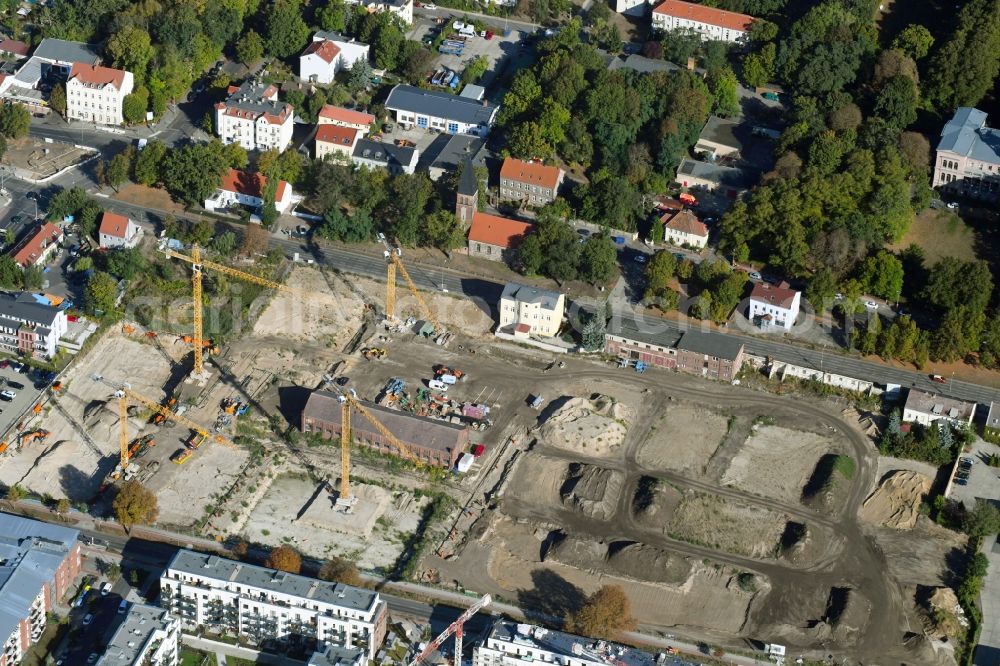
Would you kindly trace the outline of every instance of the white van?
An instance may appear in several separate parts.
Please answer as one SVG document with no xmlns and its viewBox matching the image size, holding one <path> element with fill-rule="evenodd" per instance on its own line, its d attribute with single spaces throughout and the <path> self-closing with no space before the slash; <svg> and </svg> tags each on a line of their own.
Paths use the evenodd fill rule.
<svg viewBox="0 0 1000 666">
<path fill-rule="evenodd" d="M 448 389 L 448 385 L 441 381 L 435 379 L 431 379 L 428 383 L 429 387 L 436 390 L 447 391 Z"/>
</svg>

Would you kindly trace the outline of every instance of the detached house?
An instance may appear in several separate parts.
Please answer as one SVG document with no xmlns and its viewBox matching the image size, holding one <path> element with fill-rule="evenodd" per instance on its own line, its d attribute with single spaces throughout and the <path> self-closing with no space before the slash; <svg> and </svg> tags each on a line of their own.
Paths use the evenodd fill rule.
<svg viewBox="0 0 1000 666">
<path fill-rule="evenodd" d="M 976 403 L 964 401 L 939 395 L 928 393 L 911 388 L 908 392 L 902 416 L 903 422 L 913 422 L 928 426 L 939 421 L 947 423 L 957 427 L 971 426 L 976 410 Z"/>
<path fill-rule="evenodd" d="M 331 105 L 324 105 L 318 115 L 317 125 L 336 125 L 353 128 L 359 130 L 363 133 L 367 133 L 376 119 L 374 115 L 367 113 L 335 106 Z"/>
<path fill-rule="evenodd" d="M 34 266 L 43 266 L 56 250 L 63 237 L 63 233 L 61 229 L 51 222 L 45 222 L 29 231 L 12 249 L 11 254 L 17 264 L 24 269 Z"/>
<path fill-rule="evenodd" d="M 346 0 L 347 5 L 364 7 L 368 13 L 377 13 L 388 12 L 394 15 L 405 25 L 409 25 L 413 23 L 413 12 L 414 0 Z"/>
<path fill-rule="evenodd" d="M 558 190 L 564 178 L 564 172 L 558 167 L 544 165 L 539 162 L 525 161 L 507 157 L 502 164 L 500 175 L 500 199 L 520 201 L 533 206 L 542 206 L 555 200 L 558 195 Z"/>
<path fill-rule="evenodd" d="M 470 257 L 479 257 L 496 261 L 504 261 L 505 255 L 519 246 L 521 242 L 534 228 L 533 224 L 510 219 L 477 211 L 473 213 L 468 236 L 468 252 Z"/>
<path fill-rule="evenodd" d="M 783 282 L 776 287 L 765 282 L 757 282 L 754 286 L 749 301 L 748 317 L 755 325 L 764 330 L 782 329 L 788 332 L 793 327 L 799 312 L 801 293 L 790 288 L 787 282 Z"/>
<path fill-rule="evenodd" d="M 368 60 L 371 46 L 332 32 L 318 31 L 311 42 L 300 57 L 300 78 L 307 81 L 325 84 L 332 83 L 336 74 L 342 70 L 351 70 L 358 60 Z"/>
<path fill-rule="evenodd" d="M 652 11 L 652 29 L 662 31 L 682 30 L 699 34 L 702 40 L 720 41 L 734 43 L 746 41 L 750 27 L 755 18 L 751 16 L 681 0 L 666 0 Z"/>
<path fill-rule="evenodd" d="M 688 210 L 683 210 L 674 214 L 665 214 L 661 220 L 668 218 L 664 225 L 664 241 L 676 245 L 685 245 L 700 249 L 707 245 L 709 234 L 707 226 Z"/>
<path fill-rule="evenodd" d="M 318 126 L 315 137 L 315 155 L 316 159 L 322 159 L 329 155 L 341 155 L 345 161 L 350 161 L 351 156 L 358 141 L 364 134 L 358 129 L 336 125 L 327 124 Z"/>
<path fill-rule="evenodd" d="M 132 93 L 134 84 L 132 72 L 75 62 L 66 83 L 66 118 L 107 125 L 119 125 L 123 123 L 122 107 L 125 96 Z"/>
<path fill-rule="evenodd" d="M 258 173 L 252 174 L 234 169 L 230 169 L 229 173 L 224 176 L 221 186 L 211 198 L 205 200 L 204 205 L 206 210 L 226 209 L 236 206 L 243 206 L 256 209 L 264 205 L 264 193 L 267 183 L 266 177 Z M 285 212 L 291 204 L 292 188 L 286 181 L 282 180 L 278 182 L 275 194 L 275 208 L 280 213 Z"/>
<path fill-rule="evenodd" d="M 128 217 L 107 211 L 104 211 L 99 228 L 99 245 L 102 249 L 135 247 L 141 239 L 142 229 Z"/>
<path fill-rule="evenodd" d="M 259 84 L 249 81 L 240 86 L 229 86 L 229 96 L 225 102 L 219 102 L 215 107 L 216 132 L 224 144 L 238 143 L 248 150 L 272 150 L 285 151 L 292 139 L 294 109 L 291 105 L 278 101 L 278 89 L 272 85 Z"/>
<path fill-rule="evenodd" d="M 499 305 L 499 320 L 498 331 L 510 333 L 517 337 L 552 337 L 558 334 L 563 318 L 565 303 L 565 294 L 509 282 L 502 293 Z"/>
</svg>

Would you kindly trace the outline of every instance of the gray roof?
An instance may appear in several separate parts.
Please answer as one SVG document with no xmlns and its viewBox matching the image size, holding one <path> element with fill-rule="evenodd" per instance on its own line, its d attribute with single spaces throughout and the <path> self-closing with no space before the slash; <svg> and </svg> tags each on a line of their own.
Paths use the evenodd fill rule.
<svg viewBox="0 0 1000 666">
<path fill-rule="evenodd" d="M 986 127 L 987 113 L 971 107 L 959 107 L 954 115 L 943 128 L 937 150 L 950 152 L 979 161 L 1000 165 L 1000 130 Z"/>
<path fill-rule="evenodd" d="M 515 300 L 519 302 L 534 303 L 539 303 L 544 309 L 553 310 L 556 308 L 559 298 L 562 294 L 558 292 L 542 289 L 536 287 L 514 283 L 507 283 L 502 294 L 502 298 Z"/>
<path fill-rule="evenodd" d="M 675 348 L 681 337 L 681 332 L 669 326 L 666 321 L 651 319 L 636 320 L 628 317 L 614 316 L 608 326 L 607 334 L 638 342 L 655 345 L 664 348 Z"/>
<path fill-rule="evenodd" d="M 678 168 L 677 175 L 677 180 L 681 179 L 682 175 L 687 175 L 717 184 L 739 189 L 749 188 L 753 183 L 750 175 L 740 168 L 731 167 L 695 160 L 688 158 L 684 158 Z"/>
<path fill-rule="evenodd" d="M 12 293 L 4 292 L 0 294 L 0 317 L 20 321 L 24 321 L 49 328 L 53 325 L 59 312 L 57 308 L 37 302 L 29 292 Z"/>
<path fill-rule="evenodd" d="M 484 146 L 484 140 L 474 136 L 461 134 L 443 135 L 436 138 L 432 145 L 440 145 L 440 150 L 433 159 L 431 166 L 447 171 L 453 171 L 466 160 L 471 158 L 475 163 L 482 164 L 481 153 Z M 427 147 L 425 153 L 430 151 L 432 147 Z"/>
<path fill-rule="evenodd" d="M 489 639 L 510 643 L 520 647 L 541 650 L 593 664 L 617 664 L 623 666 L 655 666 L 659 655 L 593 638 L 583 637 L 526 624 L 521 624 L 508 620 L 498 620 L 490 630 Z M 685 662 L 671 662 L 681 664 Z"/>
<path fill-rule="evenodd" d="M 678 65 L 668 61 L 648 58 L 638 54 L 631 54 L 623 60 L 619 57 L 613 58 L 607 68 L 612 71 L 616 70 L 627 69 L 642 73 L 663 72 L 668 72 L 681 69 Z"/>
<path fill-rule="evenodd" d="M 33 57 L 53 62 L 97 64 L 101 61 L 95 46 L 82 43 L 50 38 L 44 38 L 33 53 Z"/>
<path fill-rule="evenodd" d="M 742 149 L 743 145 L 743 140 L 737 136 L 737 131 L 741 124 L 740 120 L 726 119 L 715 116 L 710 116 L 699 136 L 699 140 L 705 140 L 725 146 L 730 147 L 738 151 Z"/>
<path fill-rule="evenodd" d="M 76 543 L 79 531 L 0 512 L 0 641 L 5 640 L 17 627 L 20 621 L 28 617 L 31 605 L 45 583 L 52 583 L 58 569 Z"/>
<path fill-rule="evenodd" d="M 677 345 L 677 349 L 720 358 L 735 360 L 743 350 L 744 344 L 738 340 L 731 337 L 713 333 L 705 333 L 692 330 L 684 331 Z"/>
<path fill-rule="evenodd" d="M 442 92 L 425 90 L 408 85 L 398 84 L 391 91 L 384 106 L 391 111 L 404 111 L 422 115 L 447 119 L 468 124 L 487 125 L 492 123 L 498 107 L 487 102 L 483 102 Z"/>
<path fill-rule="evenodd" d="M 255 114 L 261 114 L 266 113 L 279 116 L 289 105 L 284 102 L 265 99 L 264 94 L 271 85 L 264 83 L 257 83 L 253 81 L 246 81 L 226 99 L 225 105 L 229 108 L 237 109 Z"/>
<path fill-rule="evenodd" d="M 970 421 L 975 412 L 976 403 L 964 401 L 936 394 L 929 393 L 914 389 L 909 389 L 904 409 L 931 415 L 933 420 L 940 418 L 947 418 L 964 422 Z"/>
<path fill-rule="evenodd" d="M 483 86 L 472 84 L 467 84 L 460 93 L 460 97 L 472 99 L 479 101 L 483 99 L 486 91 Z"/>
<path fill-rule="evenodd" d="M 372 591 L 244 563 L 216 556 L 199 553 L 185 549 L 179 549 L 168 566 L 168 569 L 250 586 L 321 602 L 357 611 L 373 612 L 380 601 L 379 594 Z"/>
<path fill-rule="evenodd" d="M 352 154 L 353 158 L 376 162 L 388 166 L 392 165 L 405 166 L 411 165 L 417 152 L 417 148 L 400 146 L 389 143 L 384 143 L 369 139 L 363 138 L 358 140 Z"/>
<path fill-rule="evenodd" d="M 177 629 L 175 620 L 162 608 L 141 604 L 132 604 L 124 619 L 115 632 L 104 653 L 96 666 L 133 666 L 140 655 L 153 639 L 156 631 L 170 632 Z"/>
<path fill-rule="evenodd" d="M 467 440 L 467 427 L 440 420 L 418 416 L 409 413 L 391 409 L 370 402 L 358 400 L 360 404 L 369 411 L 397 438 L 405 444 L 414 444 L 425 448 L 449 452 L 464 446 Z M 316 390 L 309 396 L 302 417 L 339 425 L 341 421 L 341 405 L 336 394 L 328 391 Z M 356 414 L 351 417 L 351 427 L 354 432 L 377 433 L 377 429 L 362 414 Z"/>
<path fill-rule="evenodd" d="M 362 650 L 333 645 L 328 645 L 324 651 L 315 652 L 310 659 L 307 666 L 353 666 L 365 663 L 364 654 Z"/>
<path fill-rule="evenodd" d="M 470 196 L 474 195 L 478 192 L 479 184 L 476 178 L 471 158 L 466 157 L 463 166 L 457 189 L 457 193 L 461 195 Z"/>
<path fill-rule="evenodd" d="M 993 429 L 1000 429 L 1000 403 L 991 402 L 990 404 L 988 413 L 986 418 L 985 427 Z"/>
</svg>

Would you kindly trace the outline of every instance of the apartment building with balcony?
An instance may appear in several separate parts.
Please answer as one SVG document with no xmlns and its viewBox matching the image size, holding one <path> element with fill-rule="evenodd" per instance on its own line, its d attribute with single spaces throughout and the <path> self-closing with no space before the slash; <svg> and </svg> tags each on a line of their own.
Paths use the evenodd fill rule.
<svg viewBox="0 0 1000 666">
<path fill-rule="evenodd" d="M 368 660 L 374 659 L 385 637 L 387 626 L 387 605 L 377 592 L 319 580 L 187 550 L 179 550 L 161 576 L 161 606 L 180 619 L 182 632 L 190 632 L 202 628 L 211 632 L 239 634 L 258 644 L 266 643 L 287 644 L 293 641 L 321 651 L 331 645 L 361 650 Z"/>
<path fill-rule="evenodd" d="M 97 662 L 95 666 L 176 666 L 179 658 L 180 621 L 162 608 L 141 604 L 133 604 L 114 633 L 104 653 Z"/>
<path fill-rule="evenodd" d="M 28 291 L 19 293 L 0 293 L 0 350 L 12 354 L 49 359 L 55 357 L 61 338 L 68 333 L 68 318 L 64 310 L 38 302 Z"/>
<path fill-rule="evenodd" d="M 47 615 L 70 590 L 80 573 L 82 565 L 81 545 L 77 539 L 79 531 L 0 512 L 0 641 L 0 666 L 13 666 L 21 661 L 25 652 L 40 638 L 46 627 Z"/>
</svg>

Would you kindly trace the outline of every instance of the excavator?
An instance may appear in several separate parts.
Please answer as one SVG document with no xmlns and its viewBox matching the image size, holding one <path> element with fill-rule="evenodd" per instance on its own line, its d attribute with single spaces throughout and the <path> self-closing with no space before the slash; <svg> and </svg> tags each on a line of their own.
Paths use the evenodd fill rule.
<svg viewBox="0 0 1000 666">
<path fill-rule="evenodd" d="M 366 360 L 377 360 L 385 358 L 388 353 L 386 349 L 377 347 L 362 348 L 362 354 Z"/>
</svg>

